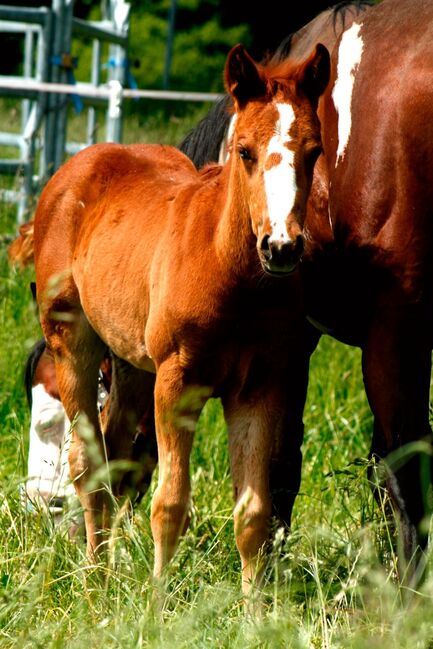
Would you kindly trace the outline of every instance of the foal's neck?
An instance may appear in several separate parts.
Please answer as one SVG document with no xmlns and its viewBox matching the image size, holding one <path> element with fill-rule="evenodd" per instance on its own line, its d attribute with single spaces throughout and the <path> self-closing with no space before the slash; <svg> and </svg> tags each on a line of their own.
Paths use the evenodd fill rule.
<svg viewBox="0 0 433 649">
<path fill-rule="evenodd" d="M 236 281 L 255 281 L 260 268 L 260 264 L 256 248 L 256 238 L 252 230 L 250 211 L 248 203 L 248 197 L 243 186 L 238 163 L 230 158 L 223 171 L 224 187 L 220 188 L 225 192 L 226 197 L 218 223 L 215 240 L 216 252 L 222 268 Z"/>
</svg>

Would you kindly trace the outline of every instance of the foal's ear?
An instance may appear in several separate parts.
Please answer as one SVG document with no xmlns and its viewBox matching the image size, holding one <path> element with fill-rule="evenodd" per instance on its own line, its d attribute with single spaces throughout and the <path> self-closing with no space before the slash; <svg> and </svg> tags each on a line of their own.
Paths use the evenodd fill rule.
<svg viewBox="0 0 433 649">
<path fill-rule="evenodd" d="M 266 92 L 266 85 L 260 74 L 259 67 L 247 52 L 241 43 L 231 49 L 227 58 L 224 75 L 226 89 L 232 97 L 237 107 L 242 108 L 251 98 L 263 96 Z"/>
<path fill-rule="evenodd" d="M 330 56 L 326 47 L 320 43 L 316 45 L 315 50 L 302 65 L 298 74 L 298 86 L 313 103 L 317 103 L 319 98 L 327 87 L 330 77 Z"/>
</svg>

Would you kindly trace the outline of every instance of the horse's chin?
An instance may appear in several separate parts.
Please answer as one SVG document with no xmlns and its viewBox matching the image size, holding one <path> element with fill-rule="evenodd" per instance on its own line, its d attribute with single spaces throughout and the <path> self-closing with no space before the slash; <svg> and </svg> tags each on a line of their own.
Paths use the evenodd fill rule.
<svg viewBox="0 0 433 649">
<path fill-rule="evenodd" d="M 291 265 L 286 265 L 282 267 L 277 267 L 269 265 L 266 261 L 261 260 L 261 264 L 264 271 L 268 276 L 275 277 L 283 278 L 292 275 L 298 266 L 298 262 Z"/>
</svg>

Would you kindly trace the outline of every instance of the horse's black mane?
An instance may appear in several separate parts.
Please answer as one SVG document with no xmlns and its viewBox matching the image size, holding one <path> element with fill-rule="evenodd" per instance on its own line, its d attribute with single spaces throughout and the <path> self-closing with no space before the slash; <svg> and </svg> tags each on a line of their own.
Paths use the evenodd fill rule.
<svg viewBox="0 0 433 649">
<path fill-rule="evenodd" d="M 344 29 L 346 14 L 350 9 L 354 9 L 359 13 L 368 7 L 374 4 L 373 0 L 342 0 L 342 1 L 331 7 L 332 11 L 332 17 L 334 32 L 336 31 L 339 19 Z M 289 56 L 292 45 L 293 36 L 298 32 L 292 32 L 282 41 L 276 50 L 273 59 L 276 60 L 283 60 Z"/>
<path fill-rule="evenodd" d="M 349 8 L 355 8 L 359 13 L 368 7 L 374 5 L 374 0 L 343 0 L 332 7 L 333 13 L 333 20 L 334 28 L 335 30 L 338 18 L 341 18 L 342 23 L 344 27 L 346 13 Z"/>
<path fill-rule="evenodd" d="M 178 148 L 190 158 L 199 170 L 205 164 L 211 162 L 218 162 L 220 147 L 227 131 L 231 116 L 230 112 L 231 102 L 230 96 L 226 95 L 212 106 L 208 113 L 186 136 L 180 144 Z M 343 0 L 332 7 L 332 14 L 334 29 L 335 31 L 338 19 L 344 24 L 347 11 L 353 8 L 359 12 L 373 4 L 373 0 Z M 274 55 L 273 60 L 282 60 L 287 58 L 290 52 L 292 39 L 294 34 L 292 33 L 281 42 Z"/>
<path fill-rule="evenodd" d="M 41 356 L 46 348 L 46 342 L 43 338 L 36 342 L 30 351 L 25 365 L 24 382 L 27 400 L 29 408 L 32 409 L 32 385 L 35 372 Z"/>
<path fill-rule="evenodd" d="M 231 98 L 227 95 L 216 101 L 207 114 L 186 136 L 179 146 L 179 149 L 189 157 L 199 170 L 205 164 L 211 162 L 218 162 L 220 145 L 225 135 L 231 116 L 228 109 L 231 104 Z"/>
</svg>

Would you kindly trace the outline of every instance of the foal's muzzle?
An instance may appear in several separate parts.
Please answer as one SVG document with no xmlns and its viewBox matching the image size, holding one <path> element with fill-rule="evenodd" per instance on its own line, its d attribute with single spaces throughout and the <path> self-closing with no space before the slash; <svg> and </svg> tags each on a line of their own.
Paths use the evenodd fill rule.
<svg viewBox="0 0 433 649">
<path fill-rule="evenodd" d="M 271 240 L 269 235 L 265 235 L 262 240 L 260 246 L 260 257 L 263 268 L 269 274 L 277 276 L 281 276 L 289 274 L 293 272 L 301 258 L 304 250 L 304 241 L 302 235 L 298 234 L 294 240 L 285 241 L 277 240 Z"/>
</svg>

